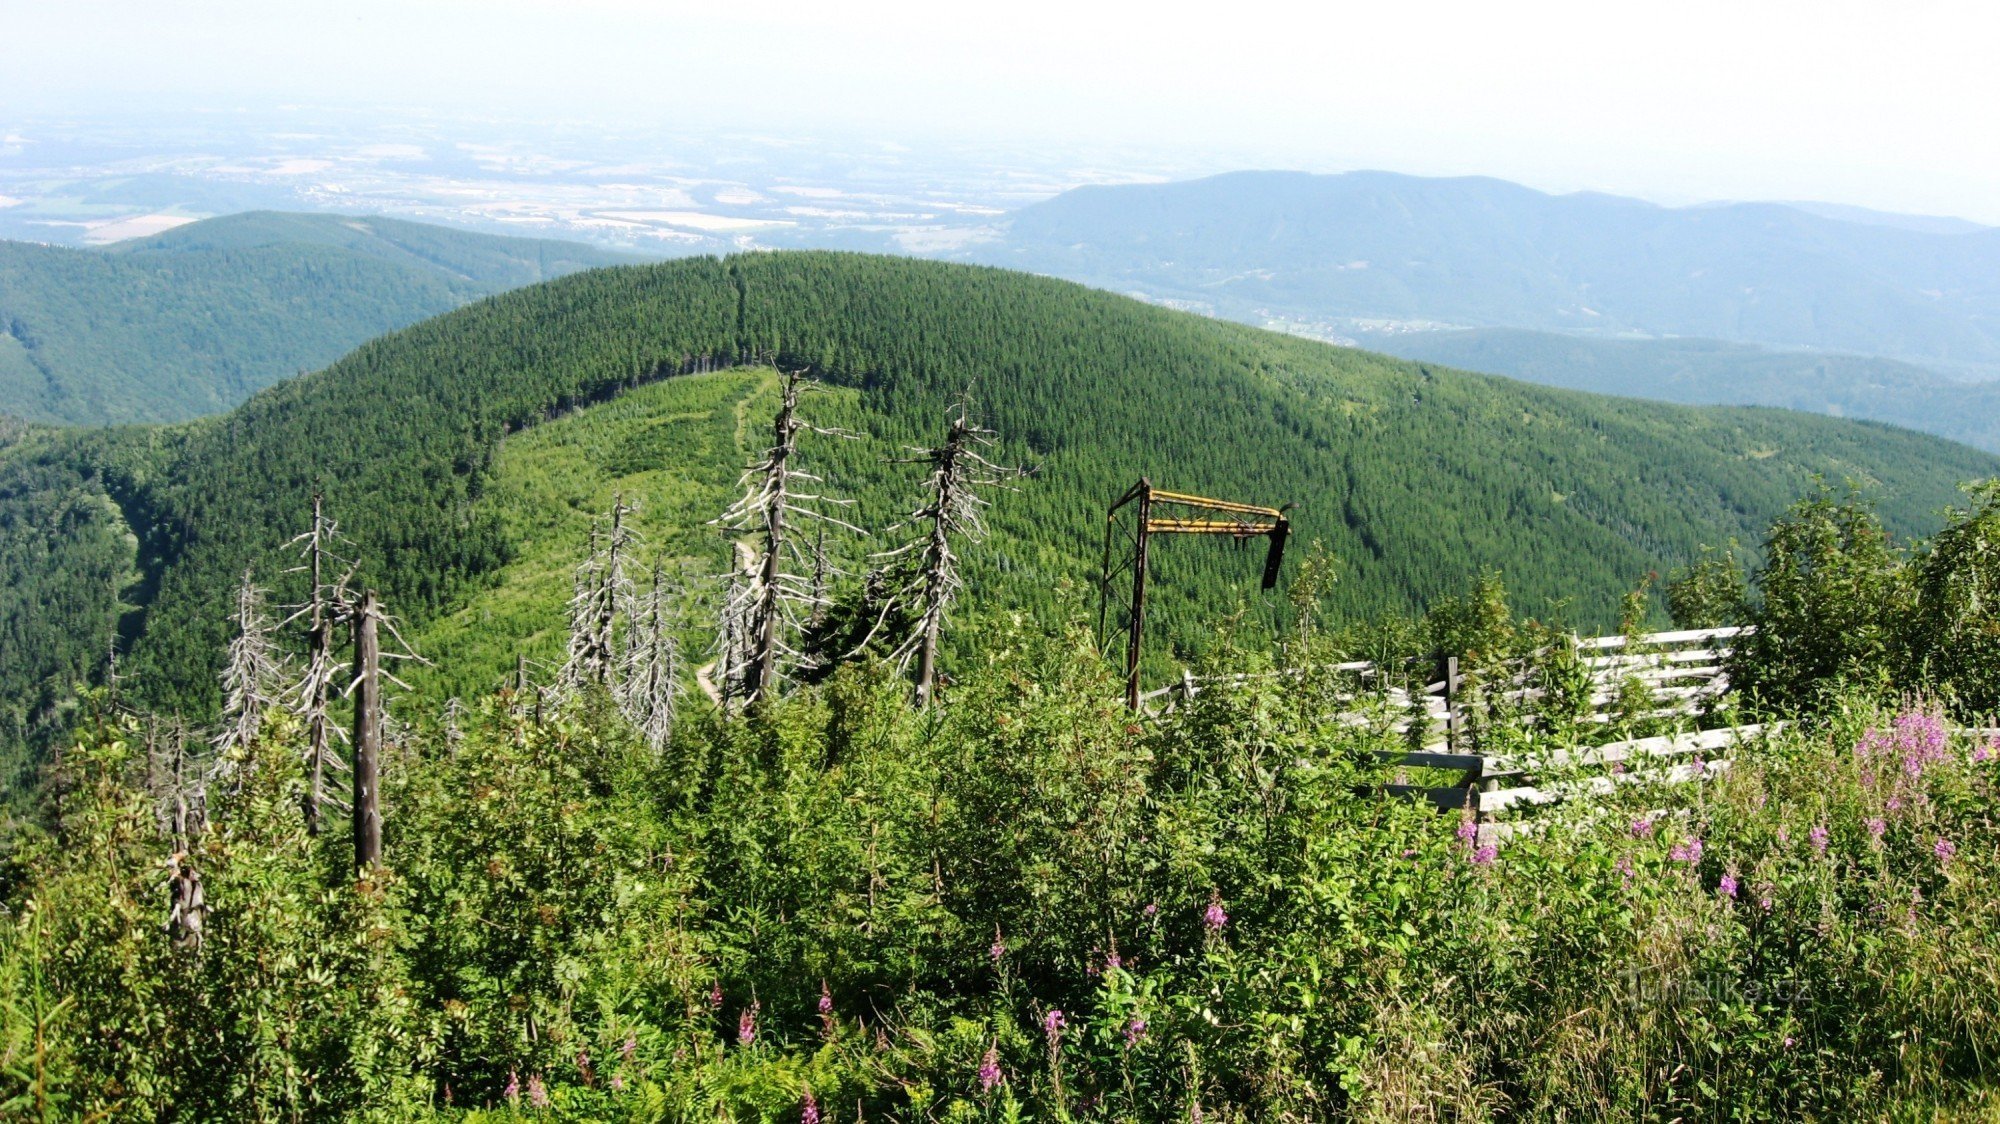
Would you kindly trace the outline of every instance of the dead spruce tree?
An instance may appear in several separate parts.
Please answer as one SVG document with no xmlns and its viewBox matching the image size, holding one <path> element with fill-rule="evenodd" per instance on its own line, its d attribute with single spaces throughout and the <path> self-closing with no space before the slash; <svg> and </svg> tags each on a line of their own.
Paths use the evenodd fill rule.
<svg viewBox="0 0 2000 1124">
<path fill-rule="evenodd" d="M 619 694 L 617 635 L 618 614 L 633 593 L 625 565 L 638 543 L 625 518 L 635 510 L 615 496 L 607 532 L 592 526 L 589 552 L 576 571 L 572 597 L 569 603 L 569 650 L 559 677 L 559 688 L 565 697 L 572 697 L 590 684 L 615 694 Z"/>
<path fill-rule="evenodd" d="M 408 691 L 408 685 L 382 668 L 383 659 L 423 660 L 413 652 L 382 608 L 377 591 L 368 588 L 356 599 L 348 618 L 353 635 L 353 678 L 344 694 L 354 698 L 351 824 L 355 867 L 362 872 L 382 865 L 382 812 L 380 800 L 381 753 L 385 726 L 384 679 Z M 394 651 L 383 651 L 381 635 L 386 630 L 396 646 Z"/>
<path fill-rule="evenodd" d="M 302 563 L 287 572 L 307 574 L 308 592 L 284 623 L 304 623 L 307 656 L 304 671 L 289 692 L 291 706 L 306 728 L 305 757 L 307 784 L 302 803 L 309 834 L 320 834 L 323 808 L 329 803 L 345 807 L 327 792 L 326 773 L 347 771 L 347 763 L 333 745 L 335 739 L 347 740 L 347 732 L 331 719 L 330 706 L 337 682 L 336 633 L 351 608 L 349 584 L 357 569 L 356 562 L 335 552 L 348 547 L 335 522 L 325 515 L 322 493 L 313 492 L 310 528 L 287 544 L 299 550 Z"/>
<path fill-rule="evenodd" d="M 754 614 L 760 599 L 758 592 L 760 568 L 755 551 L 745 541 L 731 544 L 731 568 L 721 593 L 717 617 L 716 638 L 710 650 L 716 659 L 696 675 L 705 691 L 727 715 L 741 698 L 751 651 L 750 639 L 754 631 Z"/>
<path fill-rule="evenodd" d="M 901 545 L 875 556 L 887 569 L 897 588 L 883 601 L 877 625 L 897 606 L 907 607 L 916 614 L 911 631 L 891 653 L 904 670 L 914 658 L 917 664 L 915 699 L 919 706 L 928 705 L 934 693 L 937 651 L 946 616 L 964 586 L 954 541 L 977 543 L 986 536 L 982 510 L 990 505 L 981 490 L 1007 486 L 1006 482 L 1024 475 L 1021 470 L 997 466 L 979 451 L 994 445 L 994 434 L 971 419 L 969 393 L 958 402 L 943 443 L 933 448 L 910 450 L 914 455 L 895 462 L 930 465 L 926 503 L 895 528 L 913 531 L 915 535 Z"/>
<path fill-rule="evenodd" d="M 655 752 L 665 749 L 672 737 L 680 671 L 679 645 L 673 633 L 674 617 L 662 559 L 654 562 L 649 591 L 628 605 L 626 637 L 621 666 L 620 707 L 646 742 Z"/>
<path fill-rule="evenodd" d="M 232 619 L 235 631 L 221 677 L 224 696 L 222 728 L 213 739 L 222 767 L 229 768 L 232 753 L 239 754 L 255 741 L 267 712 L 278 704 L 282 694 L 280 657 L 271 638 L 272 626 L 263 608 L 264 593 L 254 584 L 252 572 L 246 569 L 240 583 Z"/>
<path fill-rule="evenodd" d="M 773 422 L 773 443 L 761 461 L 746 468 L 739 482 L 745 494 L 715 522 L 727 530 L 750 537 L 758 552 L 755 580 L 742 589 L 747 607 L 724 603 L 722 629 L 726 634 L 736 623 L 733 613 L 745 607 L 746 647 L 739 670 L 725 660 L 720 671 L 725 679 L 738 676 L 736 685 L 723 687 L 724 698 L 736 695 L 756 703 L 774 696 L 781 680 L 802 657 L 794 641 L 812 613 L 820 609 L 826 594 L 815 591 L 811 575 L 812 565 L 799 541 L 804 522 L 829 524 L 863 535 L 861 529 L 823 510 L 821 506 L 846 507 L 853 502 L 799 488 L 824 488 L 824 479 L 795 467 L 799 436 L 804 432 L 854 439 L 856 435 L 810 424 L 797 413 L 801 391 L 810 385 L 801 370 L 785 373 L 780 407 Z"/>
</svg>

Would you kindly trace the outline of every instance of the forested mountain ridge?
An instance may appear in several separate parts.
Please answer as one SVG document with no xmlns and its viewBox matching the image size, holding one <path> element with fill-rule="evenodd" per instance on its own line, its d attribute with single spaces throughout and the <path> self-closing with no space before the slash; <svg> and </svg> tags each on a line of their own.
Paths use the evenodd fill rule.
<svg viewBox="0 0 2000 1124">
<path fill-rule="evenodd" d="M 579 244 L 474 234 L 418 223 L 371 217 L 252 212 L 190 224 L 153 237 L 92 251 L 0 241 L 0 410 L 35 421 L 71 424 L 176 421 L 224 410 L 279 379 L 325 365 L 368 339 L 504 289 L 633 258 Z"/>
<path fill-rule="evenodd" d="M 248 566 L 280 602 L 297 598 L 281 546 L 303 527 L 314 488 L 351 536 L 366 580 L 417 630 L 501 631 L 495 595 L 545 622 L 567 594 L 564 557 L 522 527 L 567 520 L 570 536 L 617 491 L 662 519 L 656 545 L 716 572 L 725 552 L 709 520 L 768 431 L 768 382 L 753 372 L 706 374 L 764 356 L 813 367 L 831 388 L 812 408 L 866 440 L 811 442 L 803 455 L 858 501 L 852 518 L 878 533 L 916 506 L 912 469 L 882 462 L 937 436 L 946 406 L 970 384 L 1006 463 L 1034 465 L 1038 473 L 996 504 L 989 543 L 969 550 L 970 612 L 1052 608 L 1095 572 L 1106 503 L 1143 472 L 1165 486 L 1265 503 L 1296 502 L 1295 540 L 1323 540 L 1343 562 L 1331 608 L 1352 616 L 1409 610 L 1497 568 L 1530 612 L 1562 599 L 1578 625 L 1606 623 L 1632 584 L 1733 536 L 1748 541 L 1817 474 L 1868 484 L 1897 532 L 1929 531 L 1960 480 L 2000 473 L 2000 461 L 1961 446 L 1886 427 L 1756 409 L 1693 409 L 1597 397 L 1414 364 L 1196 317 L 1046 278 L 966 266 L 848 254 L 779 253 L 594 271 L 507 293 L 369 342 L 327 370 L 269 388 L 230 414 L 169 428 L 55 432 L 0 456 L 0 615 L 0 736 L 17 748 L 59 717 L 75 679 L 97 677 L 116 639 L 125 684 L 149 706 L 200 717 L 213 711 L 230 595 Z M 1159 651 L 1198 649 L 1217 619 L 1248 601 L 1254 623 L 1278 616 L 1277 598 L 1255 598 L 1256 565 L 1213 543 L 1175 543 L 1158 553 Z M 855 570 L 888 539 L 835 545 Z M 481 682 L 498 667 L 441 668 L 453 684 Z M 523 635 L 460 645 L 492 655 Z"/>
<path fill-rule="evenodd" d="M 1206 306 L 1221 315 L 1418 320 L 1461 326 L 1690 336 L 1886 356 L 1966 371 L 2000 372 L 2000 229 L 1853 221 L 1774 202 L 1672 208 L 1601 194 L 1552 195 L 1486 178 L 1431 179 L 1377 172 L 1324 175 L 1248 171 L 1179 183 L 1081 187 L 1014 213 L 965 254 L 978 260 Z"/>
</svg>

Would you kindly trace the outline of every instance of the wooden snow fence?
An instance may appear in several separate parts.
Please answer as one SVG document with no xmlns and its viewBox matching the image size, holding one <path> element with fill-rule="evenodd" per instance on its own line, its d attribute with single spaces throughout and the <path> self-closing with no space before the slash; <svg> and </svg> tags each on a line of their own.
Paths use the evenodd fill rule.
<svg viewBox="0 0 2000 1124">
<path fill-rule="evenodd" d="M 1427 801 L 1441 812 L 1470 812 L 1485 823 L 1502 813 L 1606 796 L 1627 786 L 1679 783 L 1724 771 L 1735 748 L 1774 729 L 1764 724 L 1693 729 L 1728 690 L 1727 660 L 1744 627 L 1657 632 L 1632 639 L 1620 635 L 1574 639 L 1577 663 L 1588 672 L 1587 709 L 1575 722 L 1582 730 L 1635 720 L 1683 724 L 1691 728 L 1663 735 L 1598 742 L 1587 737 L 1511 753 L 1484 752 L 1479 744 L 1481 725 L 1496 722 L 1534 723 L 1533 707 L 1547 692 L 1528 662 L 1487 669 L 1483 676 L 1462 676 L 1455 656 L 1436 660 L 1435 680 L 1420 687 L 1399 685 L 1373 663 L 1356 661 L 1318 670 L 1353 677 L 1354 688 L 1337 697 L 1354 707 L 1335 716 L 1341 721 L 1412 738 L 1413 749 L 1378 751 L 1382 764 L 1458 774 L 1450 784 L 1397 783 L 1375 786 L 1382 795 Z M 1141 697 L 1154 713 L 1167 713 L 1211 686 L 1248 682 L 1242 675 L 1203 680 L 1184 674 L 1182 681 Z M 1399 668 L 1393 674 L 1409 682 L 1411 669 Z"/>
</svg>

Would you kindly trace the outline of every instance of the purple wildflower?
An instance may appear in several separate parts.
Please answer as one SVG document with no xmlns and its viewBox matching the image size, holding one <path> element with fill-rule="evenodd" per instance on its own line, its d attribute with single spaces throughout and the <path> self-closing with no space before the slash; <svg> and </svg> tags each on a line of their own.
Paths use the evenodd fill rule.
<svg viewBox="0 0 2000 1124">
<path fill-rule="evenodd" d="M 1225 927 L 1229 919 L 1225 911 L 1218 893 L 1213 896 L 1203 915 L 1203 921 L 1206 928 L 1211 934 L 1218 934 Z"/>
<path fill-rule="evenodd" d="M 621 1047 L 621 1056 L 623 1061 L 630 1063 L 634 1058 L 638 1046 L 635 1034 L 629 1034 Z"/>
<path fill-rule="evenodd" d="M 1064 1013 L 1058 1008 L 1051 1008 L 1045 1015 L 1043 1021 L 1044 1030 L 1049 1044 L 1052 1048 L 1056 1045 L 1067 1025 Z"/>
<path fill-rule="evenodd" d="M 1830 835 L 1829 831 L 1825 825 L 1815 825 L 1809 832 L 1810 844 L 1818 855 L 1823 856 L 1827 853 Z"/>
<path fill-rule="evenodd" d="M 1127 1049 L 1134 1048 L 1147 1035 L 1148 1023 L 1144 1018 L 1134 1017 L 1130 1021 L 1125 1029 L 1125 1038 Z"/>
<path fill-rule="evenodd" d="M 1651 815 L 1638 817 L 1632 821 L 1629 831 L 1632 838 L 1650 838 L 1654 832 L 1655 825 Z"/>
<path fill-rule="evenodd" d="M 576 1064 L 580 1075 L 586 1086 L 594 1086 L 595 1076 L 587 1050 L 579 1049 L 576 1058 Z"/>
<path fill-rule="evenodd" d="M 1151 902 L 1146 906 L 1142 912 L 1144 917 L 1150 920 L 1158 914 L 1159 910 L 1159 906 L 1157 902 Z"/>
<path fill-rule="evenodd" d="M 1627 883 L 1631 882 L 1635 876 L 1632 860 L 1629 855 L 1621 855 L 1615 864 L 1615 868 L 1623 877 Z"/>
<path fill-rule="evenodd" d="M 827 984 L 823 979 L 822 984 L 822 992 L 817 1005 L 819 1014 L 823 1017 L 829 1016 L 833 1013 L 834 1004 Z"/>
<path fill-rule="evenodd" d="M 1892 813 L 1900 810 L 1903 806 L 1903 802 L 1900 796 L 1894 796 L 1887 800 L 1886 805 L 1886 810 Z"/>
<path fill-rule="evenodd" d="M 712 1010 L 719 1010 L 723 1004 L 724 996 L 719 981 L 712 984 L 708 997 L 708 1002 Z"/>
<path fill-rule="evenodd" d="M 1106 957 L 1104 970 L 1107 974 L 1122 968 L 1122 959 L 1118 952 L 1114 948 Z"/>
<path fill-rule="evenodd" d="M 503 1091 L 504 1097 L 511 1102 L 518 1100 L 520 1093 L 520 1084 L 517 1072 L 510 1069 L 509 1080 Z"/>
<path fill-rule="evenodd" d="M 753 1043 L 757 1035 L 757 1017 L 761 1004 L 754 1000 L 752 1005 L 740 1012 L 737 1038 L 739 1045 L 746 1047 Z"/>
<path fill-rule="evenodd" d="M 1669 858 L 1673 861 L 1693 865 L 1700 863 L 1703 852 L 1703 841 L 1697 837 L 1671 847 Z"/>
<path fill-rule="evenodd" d="M 531 1075 L 528 1084 L 528 1097 L 530 1105 L 537 1109 L 547 1108 L 551 1102 L 544 1083 L 539 1075 Z"/>
<path fill-rule="evenodd" d="M 1475 848 L 1469 860 L 1472 864 L 1482 866 L 1492 865 L 1497 859 L 1498 845 L 1493 843 L 1486 843 Z"/>
<path fill-rule="evenodd" d="M 1773 909 L 1774 903 L 1773 899 L 1767 894 L 1759 898 L 1759 908 L 1763 911 L 1767 913 Z"/>
<path fill-rule="evenodd" d="M 1879 840 L 1883 837 L 1886 831 L 1886 821 L 1880 817 L 1869 817 L 1865 823 L 1866 829 L 1871 836 Z"/>
<path fill-rule="evenodd" d="M 808 1086 L 804 1094 L 804 1099 L 801 1114 L 801 1124 L 820 1124 L 821 1116 L 819 1107 L 815 1097 Z"/>
<path fill-rule="evenodd" d="M 1957 847 L 1955 843 L 1947 839 L 1940 837 L 1935 842 L 1933 852 L 1941 864 L 1948 862 L 1956 855 Z"/>
<path fill-rule="evenodd" d="M 1719 881 L 1718 890 L 1721 895 L 1732 899 L 1736 897 L 1738 890 L 1738 880 L 1730 874 L 1723 874 Z"/>
<path fill-rule="evenodd" d="M 615 1073 L 610 1082 L 610 1086 L 614 1092 L 622 1092 L 625 1087 L 625 1081 L 622 1075 L 617 1075 Z"/>
<path fill-rule="evenodd" d="M 1407 859 L 1416 857 L 1419 853 L 1418 849 L 1414 848 L 1408 848 L 1403 851 L 1401 857 Z"/>
<path fill-rule="evenodd" d="M 990 1044 L 982 1059 L 978 1074 L 982 1092 L 990 1094 L 995 1085 L 1001 1081 L 1001 1075 L 997 1050 L 997 1043 Z"/>
<path fill-rule="evenodd" d="M 994 940 L 989 949 L 989 956 L 996 967 L 1006 954 L 1007 950 L 999 927 L 996 923 Z"/>
<path fill-rule="evenodd" d="M 1478 827 L 1474 818 L 1469 815 L 1462 819 L 1457 829 L 1457 837 L 1464 844 L 1471 846 L 1477 838 L 1478 832 Z"/>
</svg>

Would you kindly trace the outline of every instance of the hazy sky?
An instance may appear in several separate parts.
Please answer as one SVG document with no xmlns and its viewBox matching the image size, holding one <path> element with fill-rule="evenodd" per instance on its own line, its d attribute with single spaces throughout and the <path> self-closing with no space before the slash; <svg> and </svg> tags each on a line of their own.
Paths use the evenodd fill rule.
<svg viewBox="0 0 2000 1124">
<path fill-rule="evenodd" d="M 1371 0 L 1367 4 L 995 2 L 876 3 L 869 0 L 718 0 L 703 4 L 554 0 L 176 0 L 0 0 L 0 110 L 39 111 L 188 97 L 242 105 L 331 100 L 707 127 L 858 131 L 894 139 L 1114 144 L 1201 163 L 1498 175 L 1554 191 L 1593 187 L 1675 202 L 1722 198 L 1812 198 L 2000 222 L 2000 7 L 1990 3 L 1700 0 L 1669 3 Z"/>
</svg>

